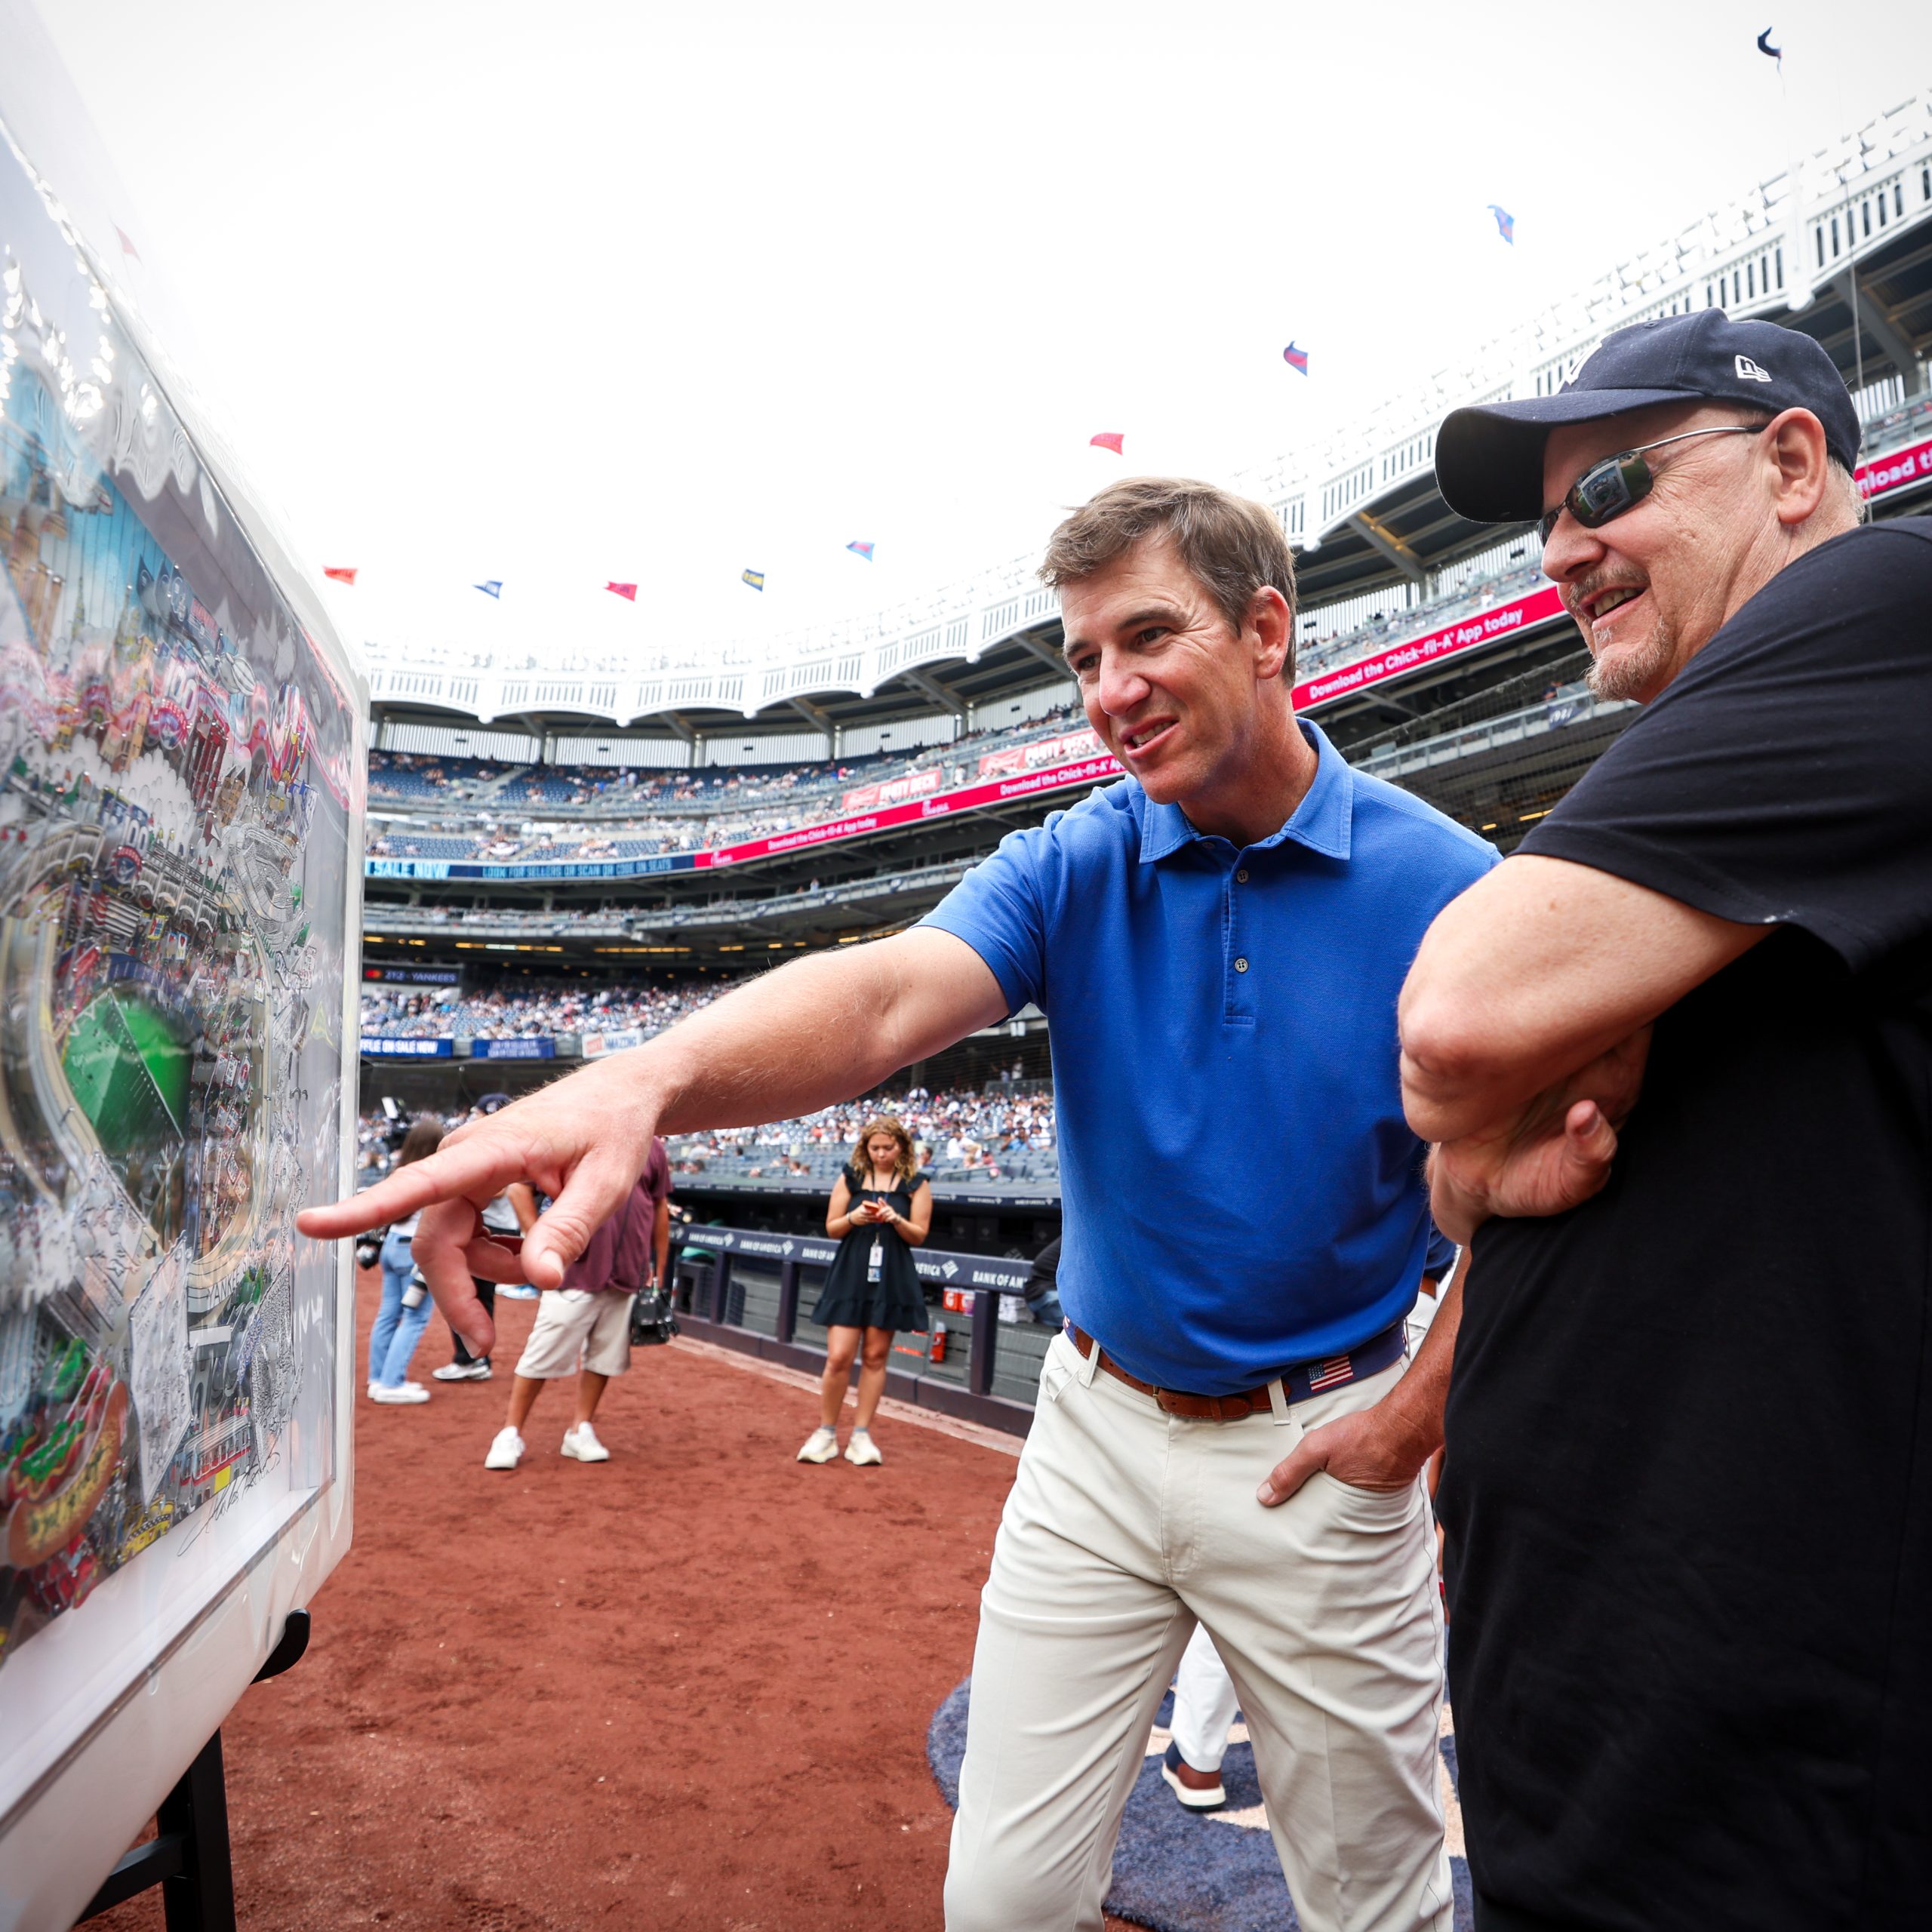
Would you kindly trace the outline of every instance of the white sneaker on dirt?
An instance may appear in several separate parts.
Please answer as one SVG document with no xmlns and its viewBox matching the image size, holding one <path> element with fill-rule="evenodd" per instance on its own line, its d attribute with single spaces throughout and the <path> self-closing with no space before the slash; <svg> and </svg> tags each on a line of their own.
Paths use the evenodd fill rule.
<svg viewBox="0 0 1932 1932">
<path fill-rule="evenodd" d="M 882 1465 L 883 1456 L 867 1430 L 854 1429 L 844 1452 L 845 1460 L 857 1466 Z"/>
<path fill-rule="evenodd" d="M 478 1381 L 491 1380 L 492 1372 L 490 1363 L 485 1361 L 473 1360 L 467 1363 L 450 1362 L 432 1371 L 433 1379 L 441 1382 Z"/>
<path fill-rule="evenodd" d="M 801 1462 L 823 1465 L 836 1458 L 838 1454 L 838 1445 L 835 1431 L 820 1426 L 798 1451 L 796 1460 Z"/>
<path fill-rule="evenodd" d="M 600 1463 L 609 1460 L 609 1451 L 599 1441 L 589 1422 L 572 1426 L 562 1440 L 561 1453 L 565 1457 L 586 1463 Z"/>
<path fill-rule="evenodd" d="M 426 1402 L 429 1399 L 429 1391 L 422 1384 L 406 1380 L 397 1385 L 373 1384 L 369 1391 L 369 1398 L 375 1403 L 389 1404 L 412 1404 Z"/>
<path fill-rule="evenodd" d="M 515 1428 L 506 1426 L 496 1434 L 484 1460 L 484 1466 L 488 1469 L 512 1470 L 516 1468 L 526 1447 L 523 1438 Z"/>
</svg>

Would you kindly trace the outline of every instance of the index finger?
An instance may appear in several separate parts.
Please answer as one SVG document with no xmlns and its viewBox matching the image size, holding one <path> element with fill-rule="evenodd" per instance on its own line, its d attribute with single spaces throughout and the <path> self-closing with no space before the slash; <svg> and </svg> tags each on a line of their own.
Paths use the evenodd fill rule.
<svg viewBox="0 0 1932 1932">
<path fill-rule="evenodd" d="M 368 1189 L 333 1203 L 303 1209 L 297 1217 L 297 1230 L 309 1238 L 325 1241 L 357 1234 L 406 1217 L 435 1201 L 464 1198 L 481 1204 L 494 1198 L 511 1181 L 522 1178 L 522 1161 L 509 1136 L 481 1134 L 456 1145 L 453 1139 L 436 1152 L 402 1168 Z"/>
</svg>

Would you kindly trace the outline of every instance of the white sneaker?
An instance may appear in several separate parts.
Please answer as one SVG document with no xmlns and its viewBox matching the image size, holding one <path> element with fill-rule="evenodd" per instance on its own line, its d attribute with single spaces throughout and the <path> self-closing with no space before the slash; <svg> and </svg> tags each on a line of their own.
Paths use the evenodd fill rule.
<svg viewBox="0 0 1932 1932">
<path fill-rule="evenodd" d="M 566 1433 L 561 1445 L 563 1456 L 586 1463 L 600 1463 L 609 1460 L 609 1451 L 599 1441 L 590 1423 L 575 1426 Z"/>
<path fill-rule="evenodd" d="M 835 1431 L 820 1426 L 808 1440 L 798 1453 L 797 1461 L 824 1465 L 838 1455 L 838 1446 Z"/>
<path fill-rule="evenodd" d="M 517 1466 L 525 1447 L 524 1440 L 515 1428 L 506 1426 L 497 1433 L 485 1457 L 484 1466 L 488 1469 L 512 1470 Z"/>
<path fill-rule="evenodd" d="M 421 1383 L 406 1380 L 393 1386 L 380 1384 L 372 1385 L 369 1391 L 370 1399 L 376 1403 L 389 1404 L 412 1404 L 426 1402 L 429 1399 L 429 1391 Z"/>
<path fill-rule="evenodd" d="M 854 1429 L 844 1452 L 845 1460 L 857 1466 L 882 1465 L 883 1456 L 867 1430 Z"/>
<path fill-rule="evenodd" d="M 432 1371 L 433 1379 L 441 1382 L 479 1381 L 491 1379 L 492 1372 L 491 1365 L 487 1361 L 473 1360 L 468 1363 L 450 1362 Z"/>
</svg>

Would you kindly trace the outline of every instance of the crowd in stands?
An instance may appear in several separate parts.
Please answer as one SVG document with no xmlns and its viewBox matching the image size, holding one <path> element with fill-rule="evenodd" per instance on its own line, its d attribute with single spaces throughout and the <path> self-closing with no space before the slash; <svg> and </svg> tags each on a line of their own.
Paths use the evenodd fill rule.
<svg viewBox="0 0 1932 1932">
<path fill-rule="evenodd" d="M 971 734 L 941 747 L 783 767 L 663 771 L 549 768 L 516 773 L 484 799 L 481 795 L 503 771 L 475 761 L 379 751 L 371 755 L 370 789 L 372 804 L 427 798 L 477 805 L 474 812 L 437 811 L 432 829 L 395 821 L 374 832 L 366 848 L 370 857 L 532 865 L 626 860 L 721 845 L 788 831 L 838 816 L 844 792 L 915 771 L 937 770 L 946 786 L 972 783 L 981 758 L 1009 746 L 1064 734 L 1076 708 L 1069 703 L 1021 725 Z M 592 805 L 611 823 L 561 823 L 513 811 Z"/>
<path fill-rule="evenodd" d="M 719 1183 L 738 1180 L 791 1182 L 832 1187 L 866 1120 L 881 1111 L 895 1112 L 905 1124 L 936 1184 L 1057 1182 L 1057 1157 L 1051 1083 L 1007 1078 L 979 1091 L 949 1091 L 934 1093 L 917 1085 L 900 1094 L 829 1108 L 801 1118 L 757 1127 L 722 1129 L 677 1137 L 669 1143 L 674 1173 Z"/>
<path fill-rule="evenodd" d="M 468 992 L 456 988 L 414 989 L 365 987 L 361 1001 L 361 1032 L 365 1037 L 524 1038 L 632 1029 L 657 1031 L 709 1003 L 737 983 L 736 980 L 692 980 L 679 986 L 592 989 L 577 983 Z"/>
<path fill-rule="evenodd" d="M 945 786 L 971 783 L 989 752 L 1064 732 L 1077 708 L 1070 700 L 1057 711 L 1016 726 L 971 734 L 940 747 L 785 766 L 688 770 L 513 765 L 484 761 L 379 751 L 371 757 L 371 805 L 426 804 L 435 808 L 433 829 L 398 820 L 375 829 L 368 849 L 371 857 L 515 864 L 588 863 L 699 850 L 785 832 L 837 817 L 844 792 L 900 774 L 937 768 Z M 1297 642 L 1297 677 L 1305 679 L 1524 594 L 1541 581 L 1534 557 L 1466 577 L 1451 596 L 1374 616 L 1344 630 L 1303 636 Z M 581 811 L 586 817 L 571 823 L 551 815 Z"/>
<path fill-rule="evenodd" d="M 676 1137 L 669 1143 L 674 1177 L 718 1184 L 756 1181 L 831 1189 L 866 1121 L 881 1111 L 896 1112 L 914 1137 L 922 1164 L 939 1189 L 1016 1184 L 1057 1192 L 1058 1167 L 1051 1084 L 1009 1077 L 979 1091 L 930 1091 L 921 1086 L 861 1103 L 844 1103 L 796 1120 Z M 359 1164 L 367 1180 L 384 1172 L 396 1134 L 394 1123 L 374 1112 L 361 1121 Z"/>
<path fill-rule="evenodd" d="M 1300 682 L 1364 657 L 1371 657 L 1397 644 L 1450 627 L 1463 618 L 1527 594 L 1543 583 L 1539 563 L 1534 558 L 1519 567 L 1486 571 L 1466 577 L 1451 596 L 1376 615 L 1343 631 L 1305 635 L 1296 644 L 1296 678 Z"/>
</svg>

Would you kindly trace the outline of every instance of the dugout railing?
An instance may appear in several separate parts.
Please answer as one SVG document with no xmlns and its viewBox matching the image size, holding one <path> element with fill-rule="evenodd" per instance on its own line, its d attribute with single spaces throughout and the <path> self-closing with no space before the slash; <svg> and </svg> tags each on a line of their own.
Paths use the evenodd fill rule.
<svg viewBox="0 0 1932 1932">
<path fill-rule="evenodd" d="M 1029 1427 L 1041 1362 L 1054 1331 L 1033 1321 L 1021 1298 L 1029 1262 L 921 1248 L 915 1260 L 928 1296 L 929 1335 L 897 1335 L 888 1371 L 887 1395 L 939 1412 L 1020 1435 Z M 691 1337 L 817 1374 L 824 1367 L 826 1332 L 811 1322 L 808 1312 L 838 1244 L 825 1238 L 694 1224 L 674 1229 L 672 1269 L 680 1328 Z"/>
</svg>

